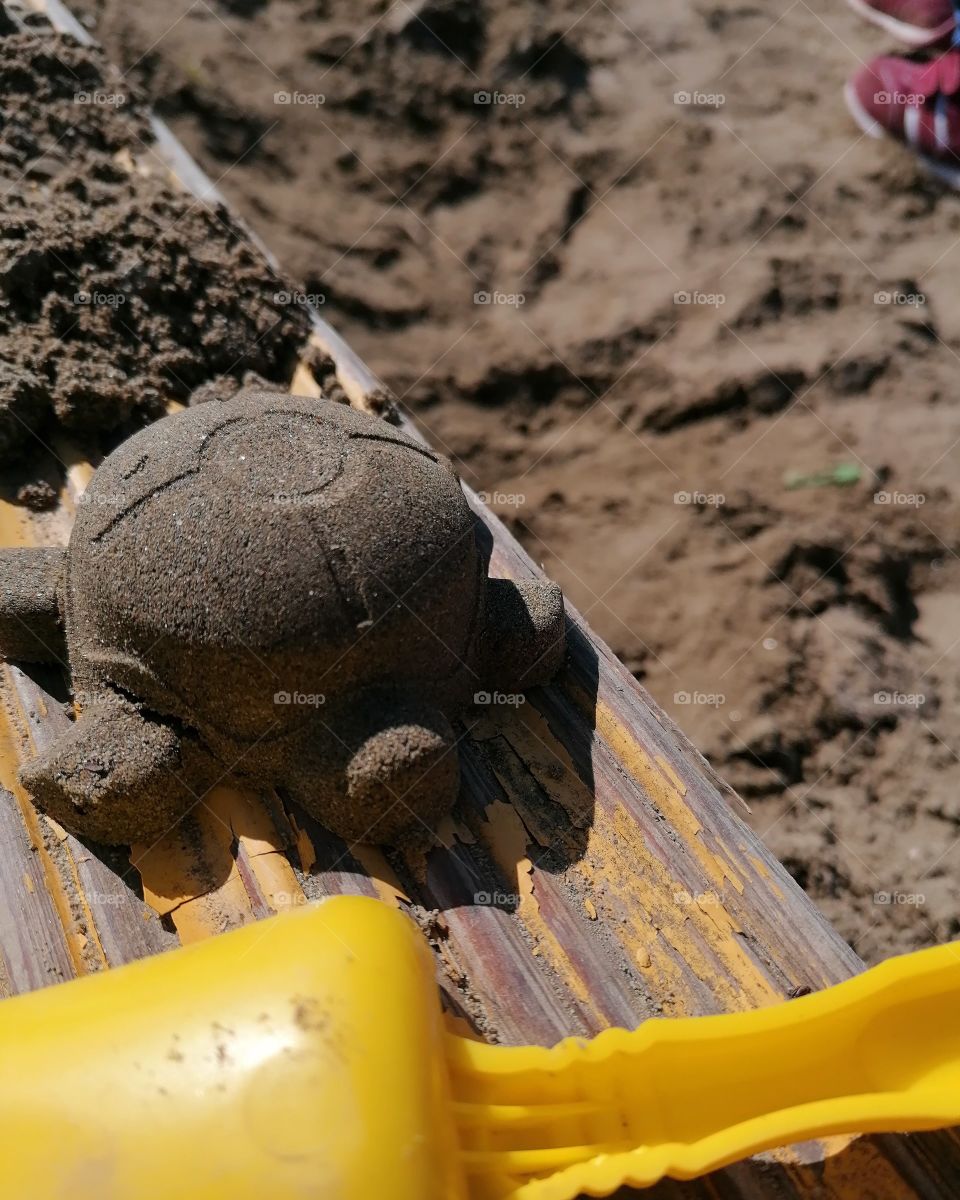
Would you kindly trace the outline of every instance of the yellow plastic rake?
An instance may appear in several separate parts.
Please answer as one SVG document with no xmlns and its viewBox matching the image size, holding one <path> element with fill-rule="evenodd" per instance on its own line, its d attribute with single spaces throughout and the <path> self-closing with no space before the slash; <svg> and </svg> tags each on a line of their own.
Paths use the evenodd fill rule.
<svg viewBox="0 0 960 1200">
<path fill-rule="evenodd" d="M 688 1179 L 765 1148 L 832 1133 L 928 1129 L 960 1122 L 960 946 L 948 945 L 897 958 L 825 991 L 752 1013 L 648 1021 L 634 1032 L 610 1030 L 589 1041 L 570 1039 L 551 1049 L 483 1046 L 444 1029 L 430 953 L 412 921 L 369 898 L 341 897 L 130 966 L 0 1002 L 0 1194 L 43 1200 L 321 1200 L 557 1200 L 609 1195 L 622 1185 L 648 1186 L 665 1175 Z"/>
</svg>

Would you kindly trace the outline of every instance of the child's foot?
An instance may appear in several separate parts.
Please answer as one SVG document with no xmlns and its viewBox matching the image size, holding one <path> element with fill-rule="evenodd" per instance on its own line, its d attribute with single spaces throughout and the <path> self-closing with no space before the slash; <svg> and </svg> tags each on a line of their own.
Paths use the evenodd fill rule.
<svg viewBox="0 0 960 1200">
<path fill-rule="evenodd" d="M 851 6 L 860 14 L 906 45 L 913 47 L 929 46 L 950 34 L 955 26 L 955 15 L 951 0 L 848 0 Z"/>
<path fill-rule="evenodd" d="M 846 86 L 845 95 L 850 112 L 862 130 L 871 136 L 880 137 L 886 133 L 900 140 L 916 152 L 927 167 L 954 187 L 960 188 L 960 50 L 952 49 L 940 57 L 926 63 L 916 63 L 903 58 L 888 56 L 878 57 L 857 73 Z"/>
</svg>

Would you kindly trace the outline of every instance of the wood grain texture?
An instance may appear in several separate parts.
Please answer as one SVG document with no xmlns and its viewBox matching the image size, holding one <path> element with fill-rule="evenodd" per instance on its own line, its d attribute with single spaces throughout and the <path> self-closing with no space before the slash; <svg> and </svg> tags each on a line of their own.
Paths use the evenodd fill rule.
<svg viewBox="0 0 960 1200">
<path fill-rule="evenodd" d="M 463 782 L 458 809 L 429 842 L 403 852 L 345 844 L 275 795 L 255 796 L 222 784 L 198 798 L 187 820 L 158 843 L 119 854 L 83 845 L 34 812 L 16 786 L 16 764 L 66 727 L 65 679 L 3 667 L 0 724 L 0 859 L 0 988 L 14 993 L 153 953 L 310 900 L 344 892 L 373 895 L 412 913 L 435 950 L 438 980 L 457 1027 L 503 1043 L 545 1043 L 655 1016 L 731 1011 L 779 1001 L 797 987 L 819 988 L 861 970 L 862 964 L 741 820 L 736 797 L 572 607 L 568 609 L 567 664 L 553 685 L 531 692 L 522 705 L 476 708 L 459 729 Z M 960 1167 L 960 1146 L 953 1132 L 917 1136 L 834 1139 L 786 1149 L 687 1184 L 667 1182 L 646 1194 L 661 1197 L 826 1197 L 887 1199 L 952 1195 Z M 71 471 L 57 516 L 42 519 L 0 505 L 2 544 L 62 544 L 91 467 L 58 448 Z M 335 332 L 318 318 L 314 336 L 336 360 L 338 380 L 353 405 L 380 412 L 390 394 Z M 522 579 L 538 569 L 495 516 L 469 496 L 495 574 Z M 168 171 L 187 191 L 210 200 L 217 191 L 159 121 L 157 142 L 136 166 Z M 60 4 L 35 2 L 57 26 L 87 38 Z M 296 386 L 315 392 L 302 366 Z"/>
</svg>

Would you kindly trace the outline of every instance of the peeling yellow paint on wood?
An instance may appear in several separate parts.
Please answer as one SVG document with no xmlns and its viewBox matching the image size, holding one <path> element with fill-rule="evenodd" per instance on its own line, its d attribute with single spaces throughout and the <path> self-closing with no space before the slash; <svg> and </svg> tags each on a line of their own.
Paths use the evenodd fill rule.
<svg viewBox="0 0 960 1200">
<path fill-rule="evenodd" d="M 436 831 L 436 839 L 444 848 L 449 849 L 458 841 L 465 844 L 475 843 L 475 839 L 471 831 L 461 822 L 454 819 L 453 815 L 449 814 L 440 821 Z"/>
<path fill-rule="evenodd" d="M 606 705 L 598 701 L 596 708 L 596 728 L 625 768 L 644 789 L 651 801 L 676 830 L 684 844 L 694 855 L 708 880 L 721 891 L 725 880 L 742 892 L 742 881 L 729 859 L 719 855 L 706 845 L 701 837 L 702 826 L 684 800 L 686 789 L 678 787 L 676 773 L 653 764 L 649 755 Z"/>
<path fill-rule="evenodd" d="M 402 883 L 388 863 L 382 851 L 377 847 L 370 845 L 358 845 L 352 848 L 352 855 L 368 875 L 380 899 L 393 906 L 409 905 L 411 901 Z"/>
<path fill-rule="evenodd" d="M 514 874 L 517 889 L 518 915 L 535 942 L 533 953 L 543 955 L 576 998 L 591 1011 L 596 1012 L 588 984 L 577 971 L 553 932 L 543 918 L 535 896 L 535 883 L 532 863 L 526 853 L 529 836 L 515 808 L 510 804 L 496 799 L 485 810 L 486 822 L 481 839 L 486 843 L 496 863 L 508 880 Z"/>
<path fill-rule="evenodd" d="M 282 848 L 274 822 L 266 807 L 257 795 L 229 786 L 215 788 L 204 800 L 212 820 L 219 823 L 219 838 L 228 837 L 228 849 L 235 837 L 245 855 L 262 897 L 274 911 L 283 911 L 305 903 L 305 897 L 299 881 Z"/>
<path fill-rule="evenodd" d="M 788 1171 L 788 1176 L 796 1181 L 798 1190 L 802 1192 L 804 1183 L 808 1183 L 812 1172 L 818 1184 L 818 1192 L 834 1200 L 900 1200 L 904 1197 L 917 1194 L 907 1181 L 870 1139 L 857 1135 L 832 1137 L 823 1141 L 823 1161 L 811 1169 L 796 1168 Z"/>
<path fill-rule="evenodd" d="M 29 528 L 22 511 L 6 501 L 0 500 L 0 542 L 5 547 L 15 547 L 31 545 L 33 542 L 29 534 Z"/>
<path fill-rule="evenodd" d="M 296 365 L 290 388 L 291 394 L 315 398 L 319 398 L 323 395 L 322 390 L 315 378 L 310 368 L 306 363 L 301 361 Z"/>
<path fill-rule="evenodd" d="M 79 875 L 78 866 L 69 847 L 64 844 L 62 851 L 66 865 L 70 875 L 75 902 L 80 909 L 83 928 L 87 931 L 78 930 L 77 935 L 81 951 L 85 951 L 92 946 L 99 961 L 99 966 L 105 968 L 109 965 L 100 937 L 91 907 Z"/>
<path fill-rule="evenodd" d="M 748 859 L 761 878 L 765 879 L 769 879 L 769 872 L 762 860 L 755 856 L 748 855 Z"/>
<path fill-rule="evenodd" d="M 56 820 L 51 817 L 46 817 L 45 819 L 50 830 L 57 840 L 62 843 L 68 840 L 69 834 Z"/>
<path fill-rule="evenodd" d="M 604 895 L 607 908 L 622 918 L 606 927 L 621 943 L 627 961 L 644 963 L 657 974 L 659 994 L 670 996 L 669 1011 L 680 1015 L 702 1011 L 703 997 L 691 993 L 691 975 L 710 981 L 720 1008 L 738 1009 L 771 1002 L 781 995 L 748 954 L 724 905 L 726 888 L 740 893 L 744 885 L 730 855 L 719 853 L 704 840 L 702 826 L 686 803 L 686 787 L 667 762 L 655 762 L 601 703 L 596 708 L 596 729 L 616 757 L 636 780 L 651 803 L 678 832 L 677 861 L 689 861 L 691 883 L 681 884 L 675 874 L 674 850 L 664 859 L 639 840 L 635 815 L 618 802 L 595 806 L 593 794 L 580 778 L 565 747 L 559 744 L 544 717 L 530 706 L 498 719 L 498 733 L 509 749 L 499 752 L 497 735 L 484 739 L 497 779 L 511 804 L 497 801 L 487 807 L 488 825 L 476 828 L 481 840 L 490 842 L 493 857 L 507 876 L 516 871 L 520 916 L 566 987 L 579 997 L 590 990 L 590 982 L 580 979 L 561 946 L 551 946 L 552 935 L 536 903 L 537 870 L 527 873 L 529 840 L 555 848 L 572 862 L 565 875 L 582 896 Z M 531 775 L 544 794 L 583 824 L 583 844 L 577 841 L 577 829 L 558 829 L 555 822 L 539 827 L 542 814 L 528 793 Z M 529 834 L 518 814 L 516 804 L 530 823 Z"/>
<path fill-rule="evenodd" d="M 662 756 L 658 755 L 654 757 L 654 761 L 658 767 L 675 789 L 681 797 L 686 796 L 687 787 L 686 783 L 681 779 L 671 764 L 666 761 Z"/>
<path fill-rule="evenodd" d="M 20 810 L 26 833 L 39 858 L 45 887 L 51 898 L 63 929 L 72 964 L 78 976 L 107 963 L 95 929 L 89 907 L 79 885 L 76 869 L 69 847 L 64 846 L 57 852 L 74 886 L 69 895 L 66 882 L 51 854 L 43 833 L 44 820 L 20 786 L 17 776 L 20 762 L 33 755 L 34 748 L 25 714 L 19 708 L 19 700 L 11 679 L 9 666 L 3 665 L 0 671 L 6 702 L 0 709 L 0 784 L 13 795 Z M 76 920 L 73 903 L 81 910 L 82 918 L 94 934 L 95 956 L 87 953 L 88 941 Z M 47 820 L 47 827 L 55 832 L 60 828 Z"/>
<path fill-rule="evenodd" d="M 243 923 L 252 918 L 252 907 L 231 849 L 232 833 L 218 832 L 219 821 L 199 819 L 191 814 L 153 846 L 131 846 L 131 863 L 142 876 L 145 902 L 160 915 L 170 917 L 183 943 L 193 942 Z"/>
<path fill-rule="evenodd" d="M 547 796 L 565 810 L 575 826 L 583 828 L 588 823 L 595 804 L 590 790 L 580 777 L 568 750 L 556 737 L 545 718 L 531 705 L 526 705 L 504 715 L 501 732 Z"/>
<path fill-rule="evenodd" d="M 577 867 L 585 889 L 602 887 L 610 907 L 624 916 L 617 930 L 629 957 L 635 961 L 638 948 L 648 955 L 660 981 L 659 992 L 672 996 L 671 1014 L 684 1015 L 699 1012 L 702 1001 L 690 997 L 690 974 L 709 981 L 721 1008 L 735 1010 L 773 1002 L 781 995 L 755 963 L 736 934 L 740 933 L 724 903 L 726 887 L 742 890 L 743 883 L 732 863 L 705 843 L 702 827 L 676 784 L 675 774 L 657 765 L 603 703 L 596 704 L 596 730 L 641 787 L 648 799 L 678 833 L 684 852 L 677 861 L 689 855 L 693 882 L 680 886 L 673 860 L 666 864 L 637 843 L 636 820 L 619 803 L 611 809 L 599 807 L 588 836 L 587 853 Z"/>
<path fill-rule="evenodd" d="M 317 860 L 316 850 L 308 832 L 304 829 L 296 828 L 296 844 L 301 870 L 304 875 L 309 875 Z"/>
</svg>

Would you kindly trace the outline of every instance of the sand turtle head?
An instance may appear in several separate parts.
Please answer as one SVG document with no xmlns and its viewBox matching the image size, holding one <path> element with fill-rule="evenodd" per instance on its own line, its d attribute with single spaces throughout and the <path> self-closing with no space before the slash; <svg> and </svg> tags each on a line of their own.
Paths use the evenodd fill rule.
<svg viewBox="0 0 960 1200">
<path fill-rule="evenodd" d="M 80 686 L 114 685 L 160 712 L 253 739 L 275 723 L 295 722 L 301 715 L 274 699 L 283 693 L 336 694 L 374 684 L 413 683 L 455 695 L 473 690 L 466 666 L 480 606 L 485 569 L 459 482 L 446 461 L 380 420 L 330 402 L 247 391 L 231 401 L 211 402 L 163 419 L 132 437 L 103 462 L 79 507 L 68 555 L 65 623 L 73 672 Z"/>
</svg>

